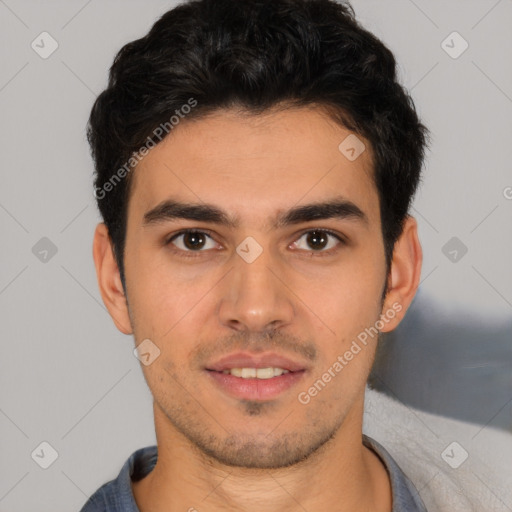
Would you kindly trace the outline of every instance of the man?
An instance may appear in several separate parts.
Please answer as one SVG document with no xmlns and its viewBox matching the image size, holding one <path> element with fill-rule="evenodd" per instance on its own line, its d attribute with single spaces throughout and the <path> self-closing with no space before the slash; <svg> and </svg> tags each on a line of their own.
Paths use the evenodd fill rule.
<svg viewBox="0 0 512 512">
<path fill-rule="evenodd" d="M 101 295 L 119 331 L 134 336 L 145 378 L 153 396 L 157 446 L 140 449 L 129 458 L 117 478 L 96 491 L 82 511 L 318 511 L 322 510 L 390 512 L 427 510 L 412 483 L 381 444 L 362 434 L 365 387 L 372 365 L 379 333 L 393 330 L 400 323 L 418 288 L 422 257 L 415 219 L 407 213 L 419 181 L 427 136 L 409 96 L 397 82 L 393 53 L 355 21 L 351 7 L 331 0 L 196 0 L 181 5 L 164 14 L 145 37 L 125 45 L 114 60 L 107 89 L 95 101 L 87 131 L 96 167 L 95 193 L 104 222 L 96 228 L 93 251 Z"/>
</svg>

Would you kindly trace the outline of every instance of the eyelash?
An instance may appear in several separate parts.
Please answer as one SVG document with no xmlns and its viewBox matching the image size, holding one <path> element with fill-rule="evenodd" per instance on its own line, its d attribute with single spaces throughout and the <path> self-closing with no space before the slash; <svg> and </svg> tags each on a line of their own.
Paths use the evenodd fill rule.
<svg viewBox="0 0 512 512">
<path fill-rule="evenodd" d="M 191 228 L 182 230 L 177 233 L 173 234 L 170 238 L 166 239 L 165 244 L 167 246 L 173 246 L 172 242 L 177 238 L 182 235 L 190 233 L 207 235 L 208 237 L 213 238 L 208 230 L 199 230 Z M 314 232 L 326 234 L 335 238 L 341 243 L 338 245 L 346 245 L 346 240 L 338 234 L 328 229 L 321 229 L 310 229 L 303 232 L 300 235 L 296 240 L 298 240 L 307 234 Z M 192 251 L 187 251 L 178 248 L 172 247 L 171 250 L 182 257 L 189 258 L 200 257 L 204 250 Z M 311 257 L 322 257 L 329 256 L 338 250 L 338 246 L 325 251 L 322 250 L 318 251 L 311 250 Z"/>
</svg>

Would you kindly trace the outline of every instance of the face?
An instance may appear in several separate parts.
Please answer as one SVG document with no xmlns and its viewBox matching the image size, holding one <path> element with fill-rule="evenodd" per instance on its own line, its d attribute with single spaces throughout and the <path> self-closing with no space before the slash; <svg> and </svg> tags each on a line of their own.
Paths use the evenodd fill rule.
<svg viewBox="0 0 512 512">
<path fill-rule="evenodd" d="M 228 465 L 263 468 L 284 467 L 312 455 L 341 429 L 360 429 L 364 389 L 376 348 L 375 324 L 385 316 L 388 320 L 377 325 L 382 331 L 395 327 L 398 317 L 387 312 L 402 308 L 381 299 L 387 278 L 377 190 L 372 180 L 372 165 L 369 144 L 357 159 L 349 159 L 338 147 L 350 133 L 318 110 L 302 108 L 257 116 L 240 115 L 233 111 L 219 111 L 208 118 L 182 123 L 135 168 L 128 212 L 125 258 L 128 320 L 123 325 L 122 312 L 112 313 L 122 331 L 133 332 L 137 345 L 144 342 L 147 363 L 141 366 L 153 396 L 158 442 L 173 432 L 183 436 L 203 453 Z"/>
</svg>

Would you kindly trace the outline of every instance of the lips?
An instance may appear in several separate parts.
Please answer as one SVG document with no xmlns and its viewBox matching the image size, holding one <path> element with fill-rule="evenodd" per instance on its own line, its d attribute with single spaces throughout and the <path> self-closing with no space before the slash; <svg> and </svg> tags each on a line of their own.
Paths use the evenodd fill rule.
<svg viewBox="0 0 512 512">
<path fill-rule="evenodd" d="M 276 399 L 286 391 L 295 386 L 304 379 L 308 369 L 307 365 L 299 361 L 293 360 L 285 356 L 270 352 L 257 354 L 252 354 L 248 352 L 238 352 L 224 356 L 216 361 L 208 364 L 204 368 L 208 377 L 215 386 L 230 396 L 238 399 L 264 401 Z M 244 373 L 254 373 L 254 369 L 267 369 L 264 378 L 252 378 Z M 271 377 L 266 374 L 273 369 L 277 374 Z M 232 374 L 231 370 L 241 373 L 240 377 Z M 287 370 L 284 373 L 278 370 Z"/>
<path fill-rule="evenodd" d="M 275 353 L 253 354 L 246 352 L 238 352 L 223 357 L 216 361 L 205 366 L 207 370 L 220 372 L 234 368 L 267 368 L 271 367 L 276 368 L 281 368 L 293 372 L 305 371 L 308 368 L 305 364 Z"/>
<path fill-rule="evenodd" d="M 225 394 L 239 400 L 265 401 L 276 400 L 304 380 L 305 371 L 290 372 L 264 380 L 256 378 L 242 378 L 216 371 L 205 372 L 211 383 Z"/>
</svg>

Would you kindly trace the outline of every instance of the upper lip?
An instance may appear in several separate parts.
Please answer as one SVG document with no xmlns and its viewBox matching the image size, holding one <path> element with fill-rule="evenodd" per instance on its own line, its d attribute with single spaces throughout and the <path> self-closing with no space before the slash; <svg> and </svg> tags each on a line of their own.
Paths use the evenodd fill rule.
<svg viewBox="0 0 512 512">
<path fill-rule="evenodd" d="M 207 370 L 222 371 L 234 368 L 265 368 L 269 367 L 280 368 L 293 372 L 298 371 L 305 370 L 306 366 L 298 361 L 294 361 L 284 356 L 274 353 L 252 354 L 245 352 L 238 352 L 224 356 L 215 362 L 205 366 Z"/>
</svg>

